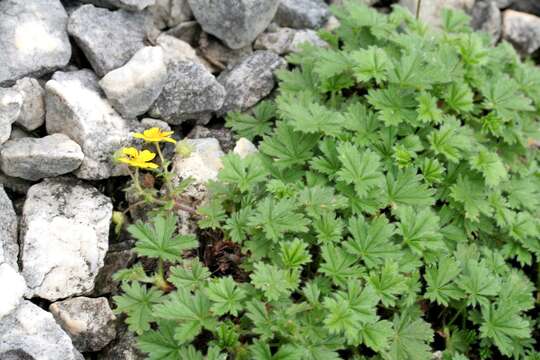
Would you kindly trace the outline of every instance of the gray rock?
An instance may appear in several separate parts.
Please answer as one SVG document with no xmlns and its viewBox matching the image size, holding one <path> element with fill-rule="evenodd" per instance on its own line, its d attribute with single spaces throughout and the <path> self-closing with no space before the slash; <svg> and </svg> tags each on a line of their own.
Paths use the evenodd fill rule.
<svg viewBox="0 0 540 360">
<path fill-rule="evenodd" d="M 218 1 L 210 0 L 188 0 L 195 17 L 202 27 L 204 31 L 213 35 L 222 40 L 232 49 L 238 49 L 246 46 L 253 42 L 258 35 L 267 28 L 274 17 L 279 4 L 279 0 L 222 0 Z"/>
<path fill-rule="evenodd" d="M 108 248 L 108 238 L 112 212 L 112 201 L 93 187 L 82 183 L 59 178 L 45 180 L 31 187 L 25 202 L 21 222 L 21 257 L 23 272 L 28 288 L 27 297 L 37 296 L 52 301 L 72 296 L 88 294 L 93 290 L 95 277 L 104 263 L 105 254 Z"/>
<path fill-rule="evenodd" d="M 314 30 L 306 29 L 308 30 L 298 30 L 290 28 L 280 28 L 273 32 L 267 32 L 260 35 L 256 41 L 254 47 L 259 50 L 269 50 L 281 55 L 285 55 L 291 53 L 295 53 L 300 51 L 303 44 L 309 44 L 314 46 L 323 48 L 329 46 L 326 42 L 321 39 Z"/>
<path fill-rule="evenodd" d="M 187 120 L 191 120 L 208 121 L 211 113 L 220 109 L 225 98 L 225 91 L 223 87 L 210 72 L 201 65 L 197 63 L 186 61 L 177 61 L 168 65 L 168 78 L 163 90 L 151 109 L 149 114 L 153 117 L 160 118 L 171 124 L 179 124 Z"/>
<path fill-rule="evenodd" d="M 103 297 L 99 298 L 77 297 L 66 300 L 56 302 L 50 305 L 49 310 L 57 322 L 62 328 L 71 338 L 75 347 L 81 352 L 98 351 L 102 349 L 114 339 L 116 335 L 115 322 L 116 318 L 113 313 L 106 298 Z"/>
<path fill-rule="evenodd" d="M 11 0 L 0 2 L 0 65 L 0 86 L 13 83 L 17 79 L 30 75 L 39 76 L 67 65 L 71 56 L 71 48 L 66 30 L 67 15 L 59 0 Z"/>
<path fill-rule="evenodd" d="M 5 316 L 14 311 L 21 301 L 26 290 L 26 284 L 24 279 L 18 272 L 18 270 L 7 263 L 0 262 L 0 287 L 2 290 L 2 295 L 0 298 L 0 320 Z"/>
<path fill-rule="evenodd" d="M 153 16 L 154 24 L 160 29 L 162 29 L 175 26 L 183 22 L 189 21 L 193 18 L 193 14 L 187 0 L 156 0 L 155 5 L 150 7 L 150 10 Z"/>
<path fill-rule="evenodd" d="M 427 24 L 437 28 L 441 27 L 442 13 L 445 8 L 462 10 L 466 12 L 470 11 L 474 5 L 475 0 L 433 0 L 429 1 L 423 1 L 420 13 L 420 20 Z M 417 4 L 417 0 L 400 0 L 399 4 L 409 9 L 411 13 L 415 14 Z"/>
<path fill-rule="evenodd" d="M 163 51 L 161 47 L 145 47 L 140 50 L 123 66 L 108 73 L 99 83 L 107 96 L 111 104 L 119 113 L 128 118 L 134 118 L 139 115 L 145 114 L 160 94 L 167 79 L 167 71 Z"/>
<path fill-rule="evenodd" d="M 236 143 L 235 148 L 234 146 L 233 152 L 238 155 L 242 158 L 244 158 L 252 154 L 254 154 L 258 152 L 258 150 L 254 144 L 249 140 L 245 138 L 240 138 Z"/>
<path fill-rule="evenodd" d="M 235 66 L 221 73 L 217 80 L 224 86 L 227 93 L 225 101 L 219 112 L 222 115 L 230 111 L 243 111 L 255 105 L 272 91 L 275 85 L 274 72 L 278 69 L 286 66 L 286 62 L 276 54 L 270 51 L 257 51 Z"/>
<path fill-rule="evenodd" d="M 229 128 L 224 127 L 212 128 L 196 125 L 190 132 L 186 137 L 192 139 L 213 138 L 217 139 L 220 145 L 224 152 L 232 151 L 236 144 L 236 141 L 232 132 Z"/>
<path fill-rule="evenodd" d="M 84 360 L 84 357 L 74 348 L 71 340 L 55 321 L 52 315 L 29 301 L 23 301 L 16 309 L 0 321 L 0 359 L 9 360 Z"/>
<path fill-rule="evenodd" d="M 23 195 L 27 193 L 28 190 L 34 183 L 20 178 L 10 177 L 4 174 L 0 171 L 0 184 L 4 186 L 5 189 L 8 189 L 14 193 Z"/>
<path fill-rule="evenodd" d="M 124 9 L 132 11 L 141 11 L 148 7 L 153 6 L 156 2 L 156 0 L 75 0 L 78 2 L 84 4 L 92 4 L 96 6 L 105 8 L 114 9 Z M 65 5 L 69 6 L 74 0 L 66 0 L 70 2 Z"/>
<path fill-rule="evenodd" d="M 366 5 L 371 6 L 380 1 L 378 0 L 356 0 L 356 2 Z M 329 3 L 330 5 L 341 6 L 344 4 L 344 0 L 330 0 Z"/>
<path fill-rule="evenodd" d="M 131 250 L 122 250 L 118 251 L 108 251 L 104 260 L 104 265 L 99 272 L 95 281 L 95 286 L 92 296 L 101 296 L 111 294 L 116 294 L 118 291 L 120 283 L 113 280 L 113 275 L 118 271 L 127 268 L 135 261 L 136 257 L 135 253 Z"/>
<path fill-rule="evenodd" d="M 17 262 L 19 250 L 17 239 L 17 228 L 18 220 L 12 203 L 5 191 L 3 185 L 0 184 L 0 263 L 6 263 L 18 270 Z"/>
<path fill-rule="evenodd" d="M 133 333 L 132 333 L 126 329 L 125 331 L 119 334 L 116 341 L 108 346 L 100 353 L 98 353 L 98 360 L 144 360 L 148 358 L 138 349 L 137 340 Z"/>
<path fill-rule="evenodd" d="M 80 145 L 85 156 L 81 166 L 75 173 L 81 179 L 103 179 L 124 174 L 126 169 L 114 163 L 114 154 L 123 146 L 129 143 L 129 127 L 128 122 L 118 115 L 106 99 L 98 85 L 96 76 L 88 70 L 65 73 L 58 71 L 46 85 L 46 127 L 49 134 L 62 133 L 67 135 Z"/>
<path fill-rule="evenodd" d="M 38 128 L 44 124 L 45 118 L 44 90 L 40 83 L 34 78 L 24 78 L 17 81 L 13 89 L 17 90 L 21 95 L 23 101 L 21 111 L 15 123 L 19 125 L 28 131 L 32 131 Z"/>
<path fill-rule="evenodd" d="M 540 48 L 540 17 L 525 13 L 509 10 L 503 12 L 503 38 L 513 44 L 517 50 L 526 55 L 530 55 Z"/>
<path fill-rule="evenodd" d="M 0 88 L 0 145 L 8 140 L 10 136 L 11 132 L 12 124 L 16 121 L 20 114 L 23 104 L 23 99 L 21 94 L 17 91 L 12 88 Z"/>
<path fill-rule="evenodd" d="M 231 49 L 226 46 L 216 38 L 203 32 L 199 40 L 199 47 L 198 49 L 204 58 L 214 67 L 220 70 L 224 70 L 229 65 L 235 64 L 245 57 L 253 53 L 253 50 L 251 44 L 242 48 L 236 49 Z"/>
<path fill-rule="evenodd" d="M 36 138 L 32 134 L 24 130 L 17 126 L 13 125 L 11 130 L 11 134 L 9 140 L 14 140 L 18 139 L 31 137 L 32 138 Z"/>
<path fill-rule="evenodd" d="M 530 13 L 535 15 L 540 16 L 540 2 L 537 0 L 513 0 L 511 6 L 511 8 L 516 10 L 518 11 Z"/>
<path fill-rule="evenodd" d="M 327 4 L 322 0 L 281 0 L 279 7 L 274 20 L 277 24 L 283 27 L 287 27 L 299 29 L 318 29 L 324 26 L 331 14 Z"/>
<path fill-rule="evenodd" d="M 188 43 L 193 46 L 197 46 L 198 39 L 201 36 L 202 30 L 199 24 L 195 21 L 188 21 L 180 24 L 164 32 L 168 35 L 173 36 Z"/>
<path fill-rule="evenodd" d="M 498 41 L 501 35 L 502 25 L 502 21 L 501 12 L 493 0 L 481 0 L 476 2 L 472 10 L 472 17 L 471 24 L 474 30 L 486 32 L 491 36 L 491 43 L 494 44 Z"/>
<path fill-rule="evenodd" d="M 190 61 L 198 63 L 204 66 L 210 70 L 210 65 L 204 60 L 200 58 L 197 54 L 195 49 L 188 43 L 170 35 L 163 33 L 156 40 L 156 44 L 160 46 L 163 50 L 165 62 L 168 66 L 169 65 L 178 61 Z"/>
<path fill-rule="evenodd" d="M 10 140 L 4 144 L 0 151 L 0 163 L 2 171 L 8 176 L 17 177 L 33 181 L 48 177 L 52 177 L 69 173 L 77 169 L 83 161 L 84 155 L 79 145 L 64 134 L 56 134 L 40 138 L 25 138 Z"/>
<path fill-rule="evenodd" d="M 501 9 L 507 8 L 508 7 L 512 4 L 514 0 L 495 0 L 496 5 Z"/>
<path fill-rule="evenodd" d="M 96 73 L 101 77 L 113 70 L 122 66 L 131 59 L 136 52 L 145 46 L 144 40 L 149 29 L 149 17 L 142 13 L 135 13 L 123 10 L 112 11 L 96 7 L 92 5 L 84 5 L 70 15 L 68 23 L 68 32 L 75 40 L 86 56 Z"/>
</svg>

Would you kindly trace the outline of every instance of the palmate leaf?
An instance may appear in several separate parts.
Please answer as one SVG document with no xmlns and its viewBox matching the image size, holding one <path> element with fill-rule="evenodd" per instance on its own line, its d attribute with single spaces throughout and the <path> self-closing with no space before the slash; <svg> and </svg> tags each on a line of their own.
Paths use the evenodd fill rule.
<svg viewBox="0 0 540 360">
<path fill-rule="evenodd" d="M 182 359 L 183 354 L 185 356 L 184 347 L 174 339 L 174 335 L 176 326 L 176 322 L 163 320 L 158 322 L 159 330 L 151 330 L 147 331 L 138 338 L 139 349 L 148 354 L 148 360 L 177 360 Z"/>
<path fill-rule="evenodd" d="M 373 79 L 378 84 L 379 84 L 386 80 L 388 76 L 388 72 L 392 65 L 390 62 L 388 57 L 383 49 L 375 46 L 371 46 L 366 49 L 359 50 L 351 54 L 351 59 L 354 64 L 353 71 L 358 82 L 368 82 Z"/>
<path fill-rule="evenodd" d="M 428 137 L 432 150 L 438 155 L 443 155 L 451 162 L 456 163 L 461 159 L 473 148 L 474 142 L 474 138 L 470 129 L 459 125 L 459 122 L 454 118 L 447 118 L 442 126 L 437 130 L 432 132 Z"/>
<path fill-rule="evenodd" d="M 385 355 L 390 360 L 423 360 L 432 358 L 432 351 L 429 345 L 433 338 L 433 331 L 428 323 L 419 318 L 413 319 L 406 315 L 395 315 L 393 322 L 393 332 L 391 336 L 389 349 Z"/>
<path fill-rule="evenodd" d="M 349 279 L 362 275 L 363 270 L 355 264 L 357 258 L 349 254 L 341 248 L 328 244 L 321 247 L 321 255 L 324 262 L 319 266 L 319 271 L 332 279 L 332 281 L 342 287 L 346 287 Z"/>
<path fill-rule="evenodd" d="M 259 157 L 255 154 L 248 155 L 247 157 L 243 158 L 234 153 L 229 153 L 222 158 L 223 164 L 223 168 L 217 177 L 224 183 L 236 185 L 242 192 L 246 192 L 256 184 L 264 181 L 268 175 L 268 171 L 264 166 Z"/>
<path fill-rule="evenodd" d="M 481 337 L 491 339 L 495 344 L 503 355 L 511 356 L 515 353 L 514 341 L 522 341 L 531 337 L 531 329 L 528 321 L 519 316 L 519 314 L 511 305 L 501 304 L 495 305 L 486 305 L 482 310 L 482 314 L 484 321 L 480 328 Z"/>
<path fill-rule="evenodd" d="M 354 217 L 349 220 L 349 231 L 352 236 L 344 245 L 345 248 L 349 253 L 360 257 L 365 263 L 370 268 L 383 263 L 385 259 L 393 257 L 399 247 L 390 240 L 395 232 L 395 226 L 389 223 L 385 216 L 381 216 L 376 218 L 369 223 L 365 221 L 363 217 Z"/>
<path fill-rule="evenodd" d="M 153 306 L 159 303 L 163 300 L 163 292 L 153 287 L 148 288 L 136 282 L 130 283 L 126 283 L 122 284 L 123 295 L 119 296 L 114 296 L 113 299 L 116 305 L 115 313 L 119 314 L 123 313 L 127 314 L 126 322 L 130 330 L 138 334 L 141 334 L 150 329 L 150 322 L 154 321 Z"/>
<path fill-rule="evenodd" d="M 383 175 L 380 169 L 380 157 L 374 152 L 370 150 L 360 151 L 357 147 L 350 143 L 343 143 L 338 146 L 338 154 L 339 159 L 342 164 L 342 168 L 337 173 L 339 180 L 349 184 L 353 184 L 359 197 L 366 195 L 368 191 L 374 187 L 379 186 L 383 181 Z"/>
<path fill-rule="evenodd" d="M 486 81 L 480 89 L 485 98 L 483 105 L 483 108 L 493 110 L 506 121 L 516 118 L 516 113 L 521 112 L 527 112 L 534 111 L 534 108 L 531 103 L 531 100 L 522 94 L 519 90 L 518 84 L 513 80 L 505 76 L 500 76 L 500 77 Z"/>
<path fill-rule="evenodd" d="M 499 185 L 499 183 L 507 178 L 507 171 L 502 161 L 499 156 L 495 153 L 486 150 L 482 150 L 472 158 L 470 162 L 472 168 L 480 172 L 483 176 L 487 185 L 490 187 L 495 187 Z"/>
<path fill-rule="evenodd" d="M 473 94 L 470 88 L 466 84 L 465 82 L 453 82 L 445 92 L 443 96 L 447 106 L 454 111 L 459 113 L 464 112 L 469 112 L 473 110 Z"/>
<path fill-rule="evenodd" d="M 236 112 L 228 112 L 226 119 L 226 126 L 232 128 L 232 130 L 240 136 L 252 140 L 257 136 L 262 136 L 271 132 L 272 126 L 271 120 L 276 117 L 276 108 L 275 104 L 269 101 L 261 101 L 253 110 L 253 114 L 251 115 L 246 113 Z"/>
<path fill-rule="evenodd" d="M 387 87 L 389 88 L 376 90 L 370 89 L 367 97 L 368 101 L 378 112 L 378 118 L 385 123 L 386 126 L 396 126 L 403 122 L 410 123 L 415 123 L 417 115 L 416 110 L 417 104 L 415 100 L 414 92 L 400 88 L 396 86 Z"/>
<path fill-rule="evenodd" d="M 459 176 L 455 184 L 451 186 L 451 191 L 450 196 L 457 202 L 463 205 L 465 212 L 465 217 L 473 221 L 478 221 L 480 214 L 490 215 L 492 210 L 489 202 L 486 196 L 482 182 L 475 179 L 472 179 L 465 176 Z"/>
<path fill-rule="evenodd" d="M 436 251 L 444 249 L 445 245 L 442 240 L 442 235 L 440 231 L 439 219 L 430 208 L 425 208 L 420 210 L 407 206 L 397 208 L 396 213 L 400 220 L 399 233 L 403 238 L 404 243 L 410 247 L 415 253 L 422 254 L 425 250 Z"/>
<path fill-rule="evenodd" d="M 174 235 L 176 228 L 176 219 L 173 215 L 166 218 L 159 216 L 152 219 L 151 226 L 140 221 L 128 227 L 130 234 L 136 238 L 135 251 L 141 256 L 145 256 L 155 258 L 159 258 L 165 261 L 180 261 L 183 251 L 198 247 L 198 242 L 194 236 L 190 235 Z"/>
<path fill-rule="evenodd" d="M 441 122 L 443 118 L 443 114 L 442 110 L 438 106 L 438 100 L 428 92 L 423 92 L 417 96 L 418 105 L 417 110 L 418 114 L 418 118 L 421 122 L 426 123 L 433 123 L 437 124 Z"/>
<path fill-rule="evenodd" d="M 281 269 L 276 266 L 259 262 L 254 265 L 255 271 L 250 275 L 252 285 L 264 293 L 268 300 L 278 300 L 280 297 L 289 295 L 294 286 L 291 282 L 286 271 Z"/>
<path fill-rule="evenodd" d="M 300 239 L 294 239 L 293 241 L 285 242 L 280 242 L 280 257 L 286 269 L 291 269 L 300 268 L 307 263 L 311 262 L 311 256 L 308 250 L 308 244 Z"/>
<path fill-rule="evenodd" d="M 475 306 L 479 305 L 488 306 L 490 299 L 496 296 L 500 289 L 500 282 L 499 278 L 489 271 L 485 265 L 473 260 L 471 260 L 466 262 L 466 266 L 464 272 L 456 281 L 456 283 L 459 287 L 465 293 L 468 305 Z"/>
<path fill-rule="evenodd" d="M 208 284 L 207 291 L 207 297 L 213 302 L 211 309 L 214 313 L 220 316 L 229 313 L 237 317 L 239 311 L 243 309 L 243 301 L 246 296 L 246 292 L 240 287 L 236 283 L 231 277 L 224 277 L 222 278 L 216 279 Z"/>
<path fill-rule="evenodd" d="M 460 299 L 464 295 L 462 290 L 459 289 L 455 283 L 456 280 L 461 271 L 457 263 L 452 258 L 446 257 L 442 257 L 436 265 L 426 268 L 426 272 L 424 277 L 428 285 L 426 290 L 425 297 L 447 307 L 450 300 L 455 299 Z"/>
<path fill-rule="evenodd" d="M 252 345 L 250 347 L 251 359 L 256 360 L 295 360 L 300 359 L 302 355 L 299 349 L 289 345 L 285 345 L 280 347 L 275 353 L 272 352 L 269 345 L 262 341 L 257 341 Z"/>
<path fill-rule="evenodd" d="M 170 275 L 168 279 L 175 287 L 193 290 L 200 288 L 206 283 L 206 281 L 211 275 L 208 269 L 201 262 L 195 259 L 183 262 L 182 266 L 170 267 Z"/>
<path fill-rule="evenodd" d="M 267 197 L 259 203 L 254 214 L 249 219 L 249 226 L 261 228 L 268 238 L 276 242 L 286 233 L 292 232 L 297 233 L 308 232 L 307 226 L 309 222 L 301 213 L 297 212 L 297 205 L 293 199 L 287 199 L 275 200 L 271 197 Z"/>
<path fill-rule="evenodd" d="M 410 170 L 398 171 L 396 176 L 389 172 L 386 177 L 385 189 L 385 203 L 392 206 L 408 205 L 413 206 L 424 206 L 433 204 L 435 200 L 433 197 L 434 191 L 421 181 L 421 176 L 416 174 L 411 168 Z"/>
<path fill-rule="evenodd" d="M 404 276 L 399 273 L 397 262 L 386 262 L 382 268 L 371 271 L 367 279 L 368 284 L 375 290 L 375 294 L 380 298 L 384 306 L 391 306 L 395 305 L 398 295 L 403 294 L 407 290 Z"/>
<path fill-rule="evenodd" d="M 198 214 L 202 216 L 202 220 L 199 220 L 198 224 L 201 229 L 212 228 L 210 229 L 215 229 L 219 227 L 221 222 L 225 221 L 225 212 L 221 204 L 221 202 L 216 199 L 211 199 L 209 202 L 201 206 L 197 210 Z"/>
<path fill-rule="evenodd" d="M 307 134 L 294 131 L 292 127 L 281 123 L 277 127 L 273 136 L 266 136 L 260 146 L 260 151 L 273 158 L 275 164 L 286 168 L 296 164 L 302 164 L 312 158 L 312 149 L 316 146 L 319 139 L 319 134 Z"/>
</svg>

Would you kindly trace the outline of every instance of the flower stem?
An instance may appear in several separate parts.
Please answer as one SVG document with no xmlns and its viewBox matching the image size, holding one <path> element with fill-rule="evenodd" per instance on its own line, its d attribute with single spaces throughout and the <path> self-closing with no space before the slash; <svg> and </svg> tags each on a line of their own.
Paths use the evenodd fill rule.
<svg viewBox="0 0 540 360">
<path fill-rule="evenodd" d="M 155 143 L 155 146 L 162 165 L 163 170 L 164 174 L 164 179 L 165 185 L 170 196 L 171 195 L 172 197 L 173 191 L 169 177 L 169 172 L 166 166 L 165 165 L 165 160 L 160 147 L 159 143 Z"/>
<path fill-rule="evenodd" d="M 418 20 L 420 16 L 420 12 L 421 8 L 422 0 L 417 0 L 416 17 L 417 21 Z"/>
</svg>

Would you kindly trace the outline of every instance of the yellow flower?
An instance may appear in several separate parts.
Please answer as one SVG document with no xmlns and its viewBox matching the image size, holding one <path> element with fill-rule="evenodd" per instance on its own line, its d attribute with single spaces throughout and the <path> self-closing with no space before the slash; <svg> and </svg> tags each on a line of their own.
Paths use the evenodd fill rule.
<svg viewBox="0 0 540 360">
<path fill-rule="evenodd" d="M 145 169 L 156 169 L 160 166 L 150 161 L 155 158 L 156 154 L 152 152 L 147 150 L 139 151 L 136 148 L 130 147 L 126 148 L 122 148 L 122 153 L 126 156 L 119 157 L 117 161 L 127 164 L 131 166 L 140 168 Z"/>
<path fill-rule="evenodd" d="M 162 131 L 160 128 L 154 127 L 144 131 L 143 133 L 135 133 L 133 136 L 136 138 L 142 139 L 147 142 L 151 142 L 155 143 L 163 141 L 165 142 L 176 143 L 176 141 L 170 137 L 175 131 Z"/>
</svg>

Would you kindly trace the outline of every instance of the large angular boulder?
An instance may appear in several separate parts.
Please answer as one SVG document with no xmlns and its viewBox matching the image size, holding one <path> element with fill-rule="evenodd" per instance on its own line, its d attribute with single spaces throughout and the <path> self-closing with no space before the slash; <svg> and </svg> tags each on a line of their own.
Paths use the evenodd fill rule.
<svg viewBox="0 0 540 360">
<path fill-rule="evenodd" d="M 102 77 L 110 71 L 122 66 L 130 60 L 136 52 L 145 46 L 144 41 L 149 30 L 150 18 L 143 13 L 123 10 L 112 11 L 90 5 L 83 5 L 69 16 L 68 31 L 82 50 L 98 76 Z"/>
<path fill-rule="evenodd" d="M 20 126 L 29 131 L 35 130 L 44 124 L 45 120 L 44 90 L 40 83 L 35 78 L 23 78 L 17 81 L 13 89 L 19 92 L 22 97 L 22 106 L 18 117 L 15 123 Z"/>
<path fill-rule="evenodd" d="M 187 120 L 197 120 L 201 122 L 208 122 L 211 113 L 218 110 L 222 107 L 225 96 L 225 89 L 207 69 L 201 64 L 190 61 L 175 61 L 168 64 L 168 79 L 160 95 L 150 110 L 150 115 L 154 117 L 160 118 L 171 124 L 179 124 Z"/>
<path fill-rule="evenodd" d="M 4 187 L 1 183 L 4 179 L 0 178 L 0 263 L 6 263 L 12 266 L 13 268 L 18 269 L 17 261 L 19 250 L 17 239 L 17 226 L 18 220 L 12 203 L 4 190 Z"/>
<path fill-rule="evenodd" d="M 26 284 L 24 279 L 18 272 L 18 271 L 9 264 L 0 262 L 0 287 L 2 290 L 2 295 L 0 298 L 0 322 L 3 317 L 15 310 L 17 306 L 23 298 L 23 296 L 26 290 Z"/>
<path fill-rule="evenodd" d="M 275 85 L 274 72 L 278 69 L 282 68 L 286 66 L 286 61 L 273 52 L 269 51 L 256 51 L 236 65 L 226 70 L 219 75 L 218 80 L 226 90 L 227 95 L 219 114 L 224 114 L 230 111 L 243 111 L 255 105 L 272 91 Z"/>
<path fill-rule="evenodd" d="M 506 10 L 503 14 L 503 38 L 513 44 L 516 49 L 525 55 L 529 55 L 540 49 L 540 17 L 525 13 L 511 10 Z"/>
<path fill-rule="evenodd" d="M 84 158 L 84 155 L 79 145 L 64 134 L 55 134 L 41 138 L 35 138 L 27 137 L 11 140 L 5 143 L 0 150 L 0 166 L 3 172 L 7 175 L 33 181 L 48 177 L 52 177 L 69 173 L 77 169 L 81 164 Z"/>
<path fill-rule="evenodd" d="M 107 96 L 111 104 L 119 113 L 128 118 L 133 118 L 146 112 L 154 102 L 160 94 L 167 79 L 167 69 L 162 48 L 158 46 L 154 47 L 145 47 L 141 49 L 123 66 L 108 73 L 99 83 Z"/>
<path fill-rule="evenodd" d="M 16 80 L 28 75 L 39 76 L 67 65 L 71 56 L 71 48 L 66 30 L 67 14 L 59 0 L 10 0 L 0 2 L 0 86 L 12 83 Z"/>
<path fill-rule="evenodd" d="M 241 48 L 252 43 L 259 34 L 266 29 L 273 19 L 279 4 L 279 0 L 222 0 L 218 1 L 212 0 L 188 0 L 195 17 L 202 27 L 204 31 L 213 35 L 225 42 L 230 48 L 235 49 Z"/>
<path fill-rule="evenodd" d="M 100 88 L 96 77 L 89 69 L 72 72 L 57 72 L 46 85 L 46 126 L 48 134 L 63 133 L 80 145 L 85 157 L 80 167 L 75 173 L 80 179 L 103 179 L 124 174 L 125 169 L 115 164 L 113 157 L 116 151 L 129 142 L 129 124 L 110 105 Z"/>
<path fill-rule="evenodd" d="M 55 321 L 52 315 L 29 301 L 22 301 L 16 310 L 0 320 L 0 359 L 9 360 L 84 360 L 83 355 L 75 349 L 70 338 L 60 327 Z"/>
<path fill-rule="evenodd" d="M 115 338 L 116 334 L 115 323 L 116 318 L 113 313 L 108 303 L 107 299 L 103 297 L 99 298 L 78 297 L 52 303 L 49 309 L 56 320 L 71 338 L 75 347 L 82 352 L 89 352 L 98 351 L 102 349 Z"/>
<path fill-rule="evenodd" d="M 317 29 L 323 27 L 326 22 L 331 15 L 327 4 L 322 0 L 281 0 L 280 4 L 275 17 L 274 21 L 281 26 L 299 29 Z"/>
<path fill-rule="evenodd" d="M 21 112 L 23 104 L 23 99 L 20 93 L 16 90 L 12 88 L 0 88 L 0 145 L 7 141 L 11 134 L 12 125 L 18 118 Z"/>
<path fill-rule="evenodd" d="M 491 38 L 491 43 L 494 44 L 498 41 L 501 35 L 502 21 L 501 12 L 493 0 L 480 0 L 475 3 L 471 13 L 472 17 L 471 26 L 476 30 L 485 32 L 489 34 Z"/>
<path fill-rule="evenodd" d="M 71 180 L 56 178 L 46 180 L 31 187 L 27 195 L 21 221 L 21 247 L 22 273 L 26 280 L 28 288 L 27 296 L 44 298 L 51 301 L 77 295 L 85 295 L 93 290 L 95 278 L 103 264 L 108 245 L 109 228 L 112 215 L 112 204 L 110 199 L 91 186 Z"/>
</svg>

